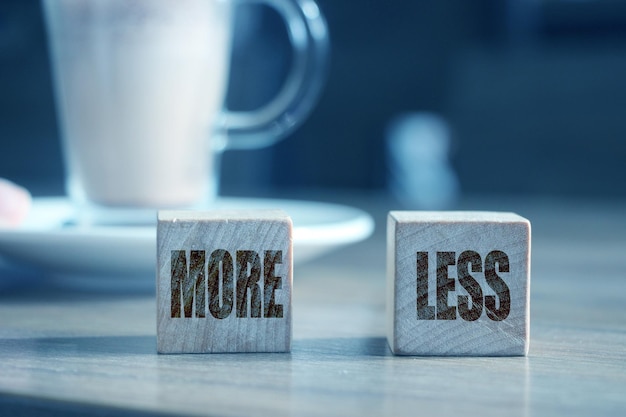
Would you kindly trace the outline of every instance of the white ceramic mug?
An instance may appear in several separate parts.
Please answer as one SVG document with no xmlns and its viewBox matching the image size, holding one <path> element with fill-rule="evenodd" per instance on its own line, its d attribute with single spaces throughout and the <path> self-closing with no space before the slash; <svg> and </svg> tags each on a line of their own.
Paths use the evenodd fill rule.
<svg viewBox="0 0 626 417">
<path fill-rule="evenodd" d="M 205 207 L 216 197 L 218 176 L 214 161 L 225 148 L 252 148 L 272 144 L 294 129 L 311 110 L 321 87 L 327 52 L 327 33 L 324 21 L 314 0 L 43 0 L 48 29 L 59 116 L 66 160 L 68 193 L 84 219 L 96 221 L 134 221 L 149 213 L 152 217 L 155 208 L 188 207 Z M 285 21 L 293 48 L 292 68 L 280 92 L 270 103 L 252 112 L 229 112 L 223 107 L 228 79 L 234 11 L 240 3 L 263 3 L 277 10 Z"/>
</svg>

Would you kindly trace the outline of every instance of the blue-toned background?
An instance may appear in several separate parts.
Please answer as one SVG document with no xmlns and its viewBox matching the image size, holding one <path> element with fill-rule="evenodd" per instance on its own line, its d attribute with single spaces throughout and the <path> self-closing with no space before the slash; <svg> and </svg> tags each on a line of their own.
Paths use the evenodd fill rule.
<svg viewBox="0 0 626 417">
<path fill-rule="evenodd" d="M 393 163 L 386 157 L 390 123 L 401 113 L 424 111 L 439 114 L 451 129 L 451 166 L 465 194 L 501 193 L 585 197 L 626 197 L 626 2 L 615 0 L 566 1 L 558 0 L 425 1 L 421 0 L 318 0 L 327 18 L 332 39 L 332 57 L 326 88 L 314 112 L 300 130 L 279 145 L 266 150 L 228 153 L 224 159 L 223 189 L 225 193 L 305 187 L 385 190 Z M 37 193 L 63 193 L 63 170 L 43 22 L 38 0 L 1 0 L 0 5 L 0 176 L 22 183 Z M 286 68 L 284 32 L 279 19 L 271 12 L 260 9 L 244 11 L 238 20 L 237 43 L 254 47 L 235 53 L 229 101 L 232 108 L 247 108 L 265 100 L 280 81 L 277 75 Z M 264 36 L 249 36 L 258 26 Z"/>
</svg>

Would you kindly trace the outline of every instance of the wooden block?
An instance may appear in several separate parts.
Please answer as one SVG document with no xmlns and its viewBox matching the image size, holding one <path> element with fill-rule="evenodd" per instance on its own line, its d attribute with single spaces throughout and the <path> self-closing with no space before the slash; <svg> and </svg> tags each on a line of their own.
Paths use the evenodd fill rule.
<svg viewBox="0 0 626 417">
<path fill-rule="evenodd" d="M 159 353 L 260 352 L 290 352 L 292 329 L 292 222 L 285 212 L 277 210 L 256 210 L 252 211 L 209 211 L 205 212 L 161 211 L 158 215 L 157 244 L 157 347 Z"/>
<path fill-rule="evenodd" d="M 530 233 L 530 221 L 512 213 L 482 212 L 439 212 L 393 211 L 388 214 L 387 237 L 387 326 L 388 341 L 393 353 L 400 355 L 471 356 L 510 356 L 527 355 L 529 344 Z"/>
</svg>

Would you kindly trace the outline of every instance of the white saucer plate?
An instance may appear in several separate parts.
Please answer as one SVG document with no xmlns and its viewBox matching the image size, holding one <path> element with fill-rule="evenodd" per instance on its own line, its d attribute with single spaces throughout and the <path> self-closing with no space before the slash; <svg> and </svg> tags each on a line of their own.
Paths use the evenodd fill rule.
<svg viewBox="0 0 626 417">
<path fill-rule="evenodd" d="M 0 257 L 9 262 L 36 267 L 45 275 L 80 281 L 106 279 L 110 285 L 119 280 L 125 281 L 125 286 L 134 280 L 149 281 L 153 284 L 156 259 L 156 226 L 81 226 L 75 224 L 72 206 L 66 198 L 35 198 L 28 219 L 17 229 L 0 229 Z M 241 209 L 282 209 L 290 215 L 293 221 L 294 263 L 298 264 L 315 258 L 341 246 L 361 241 L 372 234 L 374 226 L 371 216 L 358 209 L 341 205 L 317 202 L 269 199 L 220 198 L 214 208 Z"/>
</svg>

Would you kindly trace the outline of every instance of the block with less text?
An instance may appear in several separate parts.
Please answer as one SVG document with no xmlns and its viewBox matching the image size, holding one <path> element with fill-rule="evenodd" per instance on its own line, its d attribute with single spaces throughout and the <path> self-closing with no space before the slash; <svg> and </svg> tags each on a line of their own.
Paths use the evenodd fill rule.
<svg viewBox="0 0 626 417">
<path fill-rule="evenodd" d="M 256 210 L 252 211 L 160 211 L 158 218 L 157 241 L 157 348 L 159 353 L 275 352 L 290 352 L 292 330 L 291 309 L 292 277 L 292 221 L 284 212 L 277 210 Z"/>
<path fill-rule="evenodd" d="M 522 217 L 512 213 L 488 212 L 441 212 L 393 211 L 388 214 L 387 233 L 387 327 L 388 341 L 393 353 L 402 355 L 467 356 L 514 356 L 527 355 L 529 344 L 530 244 L 530 222 Z"/>
</svg>

